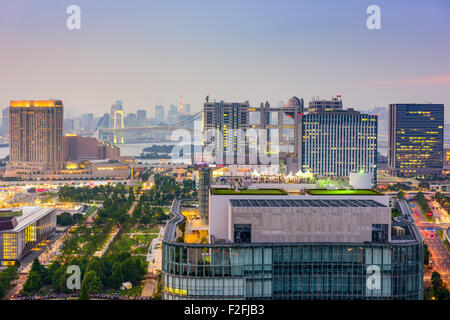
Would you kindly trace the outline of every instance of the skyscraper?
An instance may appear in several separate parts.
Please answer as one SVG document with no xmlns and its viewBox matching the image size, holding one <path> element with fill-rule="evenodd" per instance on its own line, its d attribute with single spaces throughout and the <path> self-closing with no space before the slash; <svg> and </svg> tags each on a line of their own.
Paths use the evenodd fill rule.
<svg viewBox="0 0 450 320">
<path fill-rule="evenodd" d="M 9 131 L 9 108 L 4 108 L 2 111 L 2 124 L 1 131 L 3 134 L 7 134 Z"/>
<path fill-rule="evenodd" d="M 164 122 L 165 120 L 165 111 L 164 106 L 160 105 L 156 105 L 158 106 L 155 106 L 155 119 L 160 122 Z"/>
<path fill-rule="evenodd" d="M 444 104 L 391 104 L 389 107 L 389 147 L 388 164 L 390 173 L 397 176 L 406 177 L 426 178 L 438 176 L 442 174 L 443 165 L 444 129 Z"/>
<path fill-rule="evenodd" d="M 94 114 L 92 113 L 81 114 L 81 131 L 84 132 L 91 132 L 94 128 L 95 125 L 94 120 Z"/>
<path fill-rule="evenodd" d="M 179 120 L 179 112 L 176 106 L 174 105 L 170 105 L 170 108 L 169 108 L 167 120 L 169 124 L 174 124 L 178 122 Z"/>
<path fill-rule="evenodd" d="M 63 104 L 61 100 L 46 100 L 44 101 L 11 101 L 10 106 L 10 161 L 7 165 L 7 175 L 26 174 L 54 173 L 63 167 Z"/>
<path fill-rule="evenodd" d="M 271 107 L 269 102 L 261 103 L 260 108 L 250 108 L 249 116 L 250 122 L 250 127 L 260 129 L 265 129 L 270 140 L 271 136 L 269 130 L 278 130 L 277 141 L 271 141 L 268 145 L 269 149 L 273 147 L 275 143 L 279 145 L 279 169 L 281 174 L 295 174 L 300 170 L 298 157 L 301 146 L 301 120 L 304 108 L 304 100 L 296 97 L 292 97 L 276 107 Z M 266 150 L 269 152 L 273 150 Z"/>
<path fill-rule="evenodd" d="M 228 103 L 223 101 L 217 102 L 213 102 L 205 101 L 203 111 L 203 128 L 205 131 L 204 141 L 205 145 L 210 145 L 211 149 L 211 154 L 215 159 L 216 163 L 226 163 L 226 157 L 227 153 L 233 159 L 239 154 L 245 153 L 245 137 L 246 131 L 249 126 L 249 102 L 237 103 Z"/>
<path fill-rule="evenodd" d="M 147 120 L 147 117 L 146 110 L 137 110 L 136 117 L 137 115 L 137 124 L 140 126 L 144 126 Z"/>
<path fill-rule="evenodd" d="M 373 115 L 363 114 L 350 108 L 345 110 L 341 107 L 337 108 L 310 108 L 311 112 L 304 115 L 302 121 L 302 127 L 303 137 L 301 154 L 302 168 L 302 172 L 310 172 L 318 176 L 332 177 L 337 178 L 349 178 L 350 172 L 361 171 L 372 173 L 374 184 L 376 180 L 377 134 L 377 116 Z"/>
</svg>

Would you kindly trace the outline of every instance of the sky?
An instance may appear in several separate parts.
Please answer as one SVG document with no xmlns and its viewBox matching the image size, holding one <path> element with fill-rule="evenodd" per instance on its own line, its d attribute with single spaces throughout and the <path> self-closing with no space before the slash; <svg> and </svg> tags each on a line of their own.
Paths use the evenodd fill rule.
<svg viewBox="0 0 450 320">
<path fill-rule="evenodd" d="M 425 102 L 446 104 L 446 120 L 450 121 L 450 0 L 398 0 L 392 1 L 370 0 L 143 0 L 38 0 L 0 0 L 0 107 L 7 107 L 12 99 L 63 99 L 67 116 L 91 112 L 98 116 L 108 111 L 115 100 L 123 100 L 125 113 L 145 108 L 152 116 L 155 104 L 178 105 L 181 91 L 184 103 L 190 103 L 192 111 L 200 111 L 207 94 L 214 99 L 235 102 L 248 100 L 253 106 L 268 100 L 273 106 L 293 95 L 304 99 L 306 104 L 313 97 L 328 98 L 337 94 L 342 95 L 345 106 L 363 110 L 392 103 Z M 81 10 L 81 30 L 69 30 L 66 26 L 68 5 L 78 5 Z M 369 30 L 366 25 L 368 6 L 374 4 L 381 8 L 381 30 Z"/>
</svg>

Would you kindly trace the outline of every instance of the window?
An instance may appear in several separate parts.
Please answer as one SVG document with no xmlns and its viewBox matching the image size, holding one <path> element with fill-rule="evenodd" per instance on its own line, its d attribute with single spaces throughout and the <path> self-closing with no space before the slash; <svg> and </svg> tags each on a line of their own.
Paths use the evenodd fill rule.
<svg viewBox="0 0 450 320">
<path fill-rule="evenodd" d="M 235 224 L 234 227 L 234 242 L 237 243 L 251 243 L 251 225 L 249 224 Z"/>
<path fill-rule="evenodd" d="M 384 243 L 388 241 L 388 224 L 373 224 L 372 227 L 372 242 L 379 243 Z"/>
</svg>

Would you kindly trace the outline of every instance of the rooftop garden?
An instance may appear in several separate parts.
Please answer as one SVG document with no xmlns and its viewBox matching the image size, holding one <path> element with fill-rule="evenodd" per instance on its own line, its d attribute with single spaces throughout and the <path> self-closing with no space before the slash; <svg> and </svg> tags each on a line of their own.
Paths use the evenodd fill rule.
<svg viewBox="0 0 450 320">
<path fill-rule="evenodd" d="M 369 189 L 349 189 L 351 190 L 343 189 L 336 190 L 318 189 L 307 189 L 309 190 L 305 190 L 308 194 L 313 195 L 382 195 L 382 193 Z"/>
<path fill-rule="evenodd" d="M 246 189 L 235 191 L 237 190 L 231 189 L 223 189 L 213 188 L 212 191 L 213 195 L 284 195 L 288 194 L 284 191 L 280 189 Z"/>
</svg>

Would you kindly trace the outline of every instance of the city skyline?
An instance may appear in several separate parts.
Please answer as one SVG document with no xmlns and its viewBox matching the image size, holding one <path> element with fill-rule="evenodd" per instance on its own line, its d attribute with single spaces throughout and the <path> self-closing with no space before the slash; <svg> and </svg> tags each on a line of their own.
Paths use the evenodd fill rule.
<svg viewBox="0 0 450 320">
<path fill-rule="evenodd" d="M 122 3 L 76 1 L 81 9 L 81 30 L 68 30 L 65 25 L 69 1 L 31 3 L 24 0 L 0 4 L 0 36 L 6 48 L 0 54 L 5 77 L 1 78 L 0 104 L 3 108 L 15 99 L 62 99 L 67 110 L 77 110 L 81 113 L 92 112 L 98 115 L 104 114 L 115 100 L 123 100 L 125 109 L 133 112 L 141 107 L 151 111 L 156 104 L 176 105 L 181 90 L 185 103 L 191 103 L 191 113 L 200 111 L 206 95 L 232 101 L 249 101 L 254 107 L 267 100 L 274 105 L 290 96 L 301 96 L 307 101 L 316 96 L 326 99 L 336 94 L 342 94 L 346 106 L 363 110 L 395 103 L 437 103 L 450 104 L 450 73 L 448 32 L 450 23 L 445 17 L 450 7 L 447 1 L 398 1 L 394 4 L 380 2 L 382 29 L 370 30 L 366 28 L 367 8 L 372 1 L 349 1 L 337 4 L 327 0 L 319 4 L 287 0 L 274 4 L 253 1 L 218 3 L 172 1 L 168 3 L 136 1 L 133 5 Z M 32 57 L 26 50 L 13 50 L 22 47 L 33 48 Z"/>
</svg>

